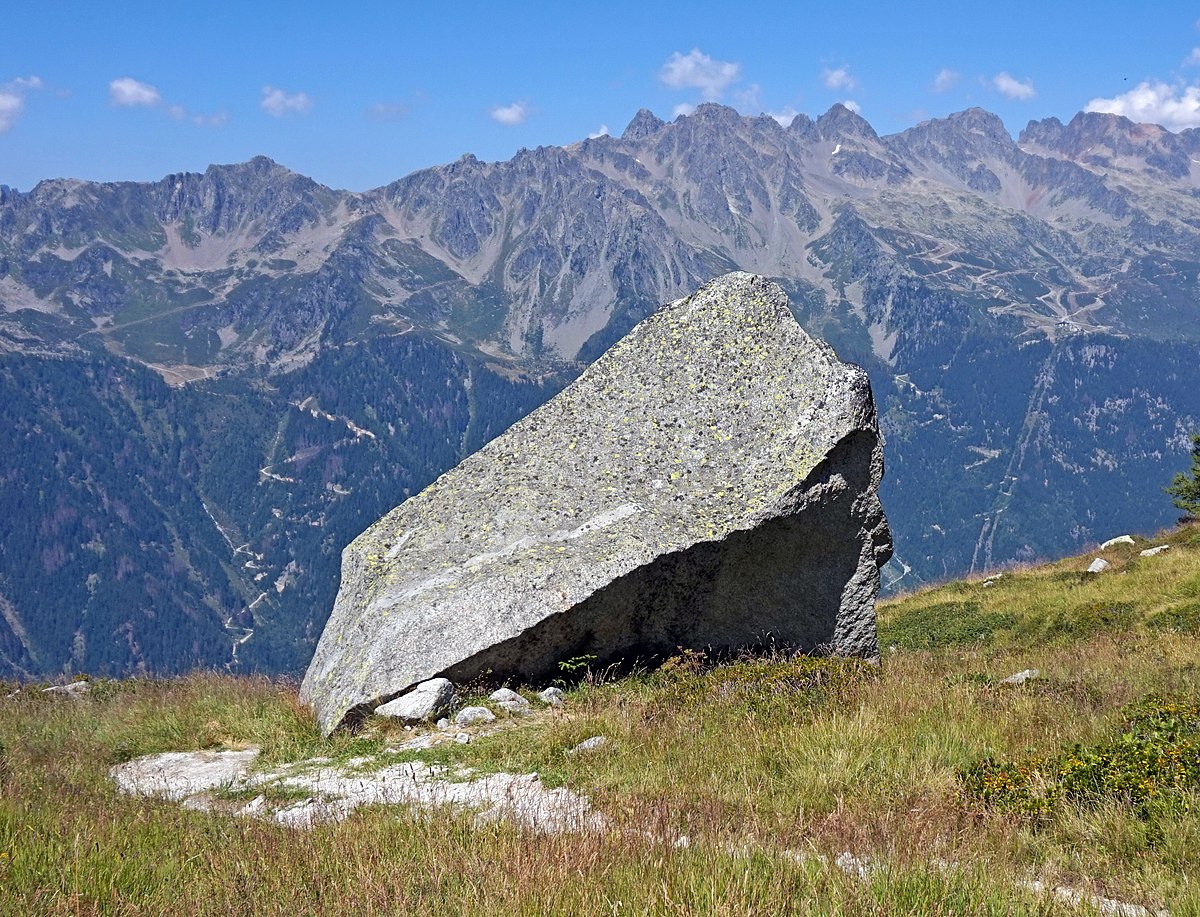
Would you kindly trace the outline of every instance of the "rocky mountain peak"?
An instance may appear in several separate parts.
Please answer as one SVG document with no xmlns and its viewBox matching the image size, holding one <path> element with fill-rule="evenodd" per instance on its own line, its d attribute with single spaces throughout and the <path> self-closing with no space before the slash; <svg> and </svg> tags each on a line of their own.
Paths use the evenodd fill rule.
<svg viewBox="0 0 1200 917">
<path fill-rule="evenodd" d="M 642 139 L 654 133 L 664 126 L 665 122 L 647 109 L 643 108 L 639 110 L 627 126 L 621 135 L 621 140 L 634 141 Z"/>
<path fill-rule="evenodd" d="M 802 135 L 811 130 L 813 123 L 812 119 L 807 115 L 803 113 L 797 113 L 785 128 L 788 133 Z"/>
<path fill-rule="evenodd" d="M 1182 179 L 1190 175 L 1189 139 L 1172 133 L 1157 124 L 1136 123 L 1124 116 L 1101 112 L 1079 112 L 1065 127 L 1056 117 L 1031 122 L 1021 134 L 1022 143 L 1036 145 L 1053 154 L 1093 167 L 1152 172 L 1169 178 Z"/>
<path fill-rule="evenodd" d="M 1000 117 L 979 107 L 974 107 L 952 114 L 942 119 L 942 123 L 959 130 L 981 135 L 992 141 L 1006 145 L 1012 145 L 1012 138 Z"/>
<path fill-rule="evenodd" d="M 812 125 L 812 132 L 822 140 L 840 140 L 850 138 L 877 141 L 879 136 L 865 119 L 842 103 L 835 103 L 829 110 L 818 118 Z"/>
</svg>

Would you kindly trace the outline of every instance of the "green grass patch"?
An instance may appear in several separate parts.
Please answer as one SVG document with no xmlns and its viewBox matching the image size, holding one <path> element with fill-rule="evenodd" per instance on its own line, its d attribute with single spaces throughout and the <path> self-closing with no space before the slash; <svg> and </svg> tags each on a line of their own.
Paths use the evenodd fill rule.
<svg viewBox="0 0 1200 917">
<path fill-rule="evenodd" d="M 890 619 L 878 629 L 880 646 L 909 650 L 930 649 L 974 643 L 987 644 L 992 643 L 997 634 L 1014 627 L 1018 619 L 1014 614 L 1000 610 L 986 610 L 975 600 L 938 603 L 917 608 Z"/>
<path fill-rule="evenodd" d="M 1200 633 L 1200 601 L 1172 606 L 1150 617 L 1147 621 L 1147 625 L 1153 629 L 1168 630 L 1179 632 L 1195 634 Z"/>
</svg>

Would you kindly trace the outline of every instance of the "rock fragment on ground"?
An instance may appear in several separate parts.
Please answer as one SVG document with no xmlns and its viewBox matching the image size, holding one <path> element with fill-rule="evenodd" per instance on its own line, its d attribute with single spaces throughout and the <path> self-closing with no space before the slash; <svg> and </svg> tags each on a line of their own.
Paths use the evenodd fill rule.
<svg viewBox="0 0 1200 917">
<path fill-rule="evenodd" d="M 478 706 L 470 706 L 464 708 L 457 713 L 454 719 L 454 724 L 460 726 L 468 726 L 480 723 L 486 723 L 494 721 L 496 717 L 494 713 L 486 707 Z"/>
<path fill-rule="evenodd" d="M 507 688 L 500 688 L 490 695 L 489 699 L 502 709 L 510 713 L 520 715 L 529 713 L 531 705 L 527 699 L 515 691 Z"/>
<path fill-rule="evenodd" d="M 408 724 L 414 724 L 436 719 L 452 708 L 457 696 L 453 683 L 444 678 L 434 678 L 421 683 L 409 692 L 375 709 L 375 715 L 399 719 Z"/>
<path fill-rule="evenodd" d="M 1040 670 L 1035 668 L 1031 668 L 1013 674 L 1001 680 L 1000 684 L 1009 685 L 1022 685 L 1029 681 L 1036 679 L 1040 676 Z"/>
<path fill-rule="evenodd" d="M 1095 558 L 1089 565 L 1086 572 L 1090 574 L 1098 574 L 1103 572 L 1110 567 L 1110 563 L 1102 558 Z"/>
<path fill-rule="evenodd" d="M 86 681 L 76 681 L 68 684 L 48 687 L 43 689 L 43 693 L 52 694 L 76 698 L 81 697 L 90 691 L 90 684 Z"/>
<path fill-rule="evenodd" d="M 537 696 L 540 701 L 547 705 L 555 707 L 562 706 L 564 702 L 564 693 L 560 688 L 554 687 L 548 687 L 540 692 Z"/>
<path fill-rule="evenodd" d="M 1138 556 L 1145 557 L 1150 557 L 1157 556 L 1170 550 L 1172 546 L 1168 544 L 1166 545 L 1162 545 L 1140 551 Z"/>
<path fill-rule="evenodd" d="M 1101 550 L 1107 550 L 1120 545 L 1132 545 L 1136 542 L 1133 537 L 1127 534 L 1112 538 L 1101 544 Z"/>
<path fill-rule="evenodd" d="M 608 740 L 606 736 L 600 735 L 591 737 L 579 743 L 575 746 L 568 750 L 567 755 L 573 756 L 590 753 L 598 750 L 607 744 Z"/>
<path fill-rule="evenodd" d="M 369 528 L 344 551 L 339 595 L 302 686 L 301 699 L 313 706 L 326 733 L 435 675 L 462 683 L 481 676 L 532 682 L 554 675 L 561 660 L 593 655 L 598 663 L 672 655 L 680 647 L 738 649 L 770 639 L 779 645 L 877 657 L 874 607 L 881 565 L 891 556 L 891 538 L 877 495 L 883 464 L 875 408 L 865 371 L 839 361 L 829 346 L 808 336 L 794 320 L 782 288 L 760 277 L 734 272 L 643 321 L 563 392 Z"/>
<path fill-rule="evenodd" d="M 110 771 L 110 776 L 122 792 L 145 796 L 154 796 L 177 801 L 218 788 L 234 786 L 247 777 L 260 751 L 254 747 L 243 750 L 172 752 L 141 757 L 113 767 Z"/>
</svg>

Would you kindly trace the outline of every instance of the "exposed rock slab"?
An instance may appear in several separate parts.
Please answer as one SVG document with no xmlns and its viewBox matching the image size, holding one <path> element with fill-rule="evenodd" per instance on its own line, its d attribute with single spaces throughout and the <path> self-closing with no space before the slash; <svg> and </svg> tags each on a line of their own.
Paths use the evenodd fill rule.
<svg viewBox="0 0 1200 917">
<path fill-rule="evenodd" d="M 383 766 L 377 758 L 365 757 L 335 765 L 324 759 L 309 759 L 282 765 L 271 771 L 251 772 L 260 750 L 254 748 L 238 751 L 173 752 L 145 756 L 112 768 L 109 774 L 122 792 L 181 802 L 186 808 L 267 819 L 288 827 L 305 828 L 318 823 L 343 819 L 363 805 L 399 805 L 421 808 L 449 807 L 478 810 L 477 818 L 484 821 L 506 820 L 542 833 L 606 831 L 609 820 L 591 809 L 588 799 L 565 788 L 545 788 L 537 774 L 498 773 L 481 775 L 415 761 Z M 309 798 L 282 806 L 270 803 L 265 794 L 273 790 L 310 792 Z M 246 805 L 234 806 L 220 799 L 220 792 L 234 794 L 264 790 Z M 414 741 L 408 747 L 427 747 Z"/>
<path fill-rule="evenodd" d="M 247 776 L 259 752 L 258 747 L 243 750 L 223 751 L 172 752 L 145 756 L 113 767 L 109 774 L 121 791 L 136 795 L 156 796 L 177 801 L 206 791 L 235 785 Z"/>
<path fill-rule="evenodd" d="M 800 329 L 779 286 L 756 276 L 734 272 L 647 318 L 561 394 L 363 532 L 343 553 L 342 586 L 300 692 L 326 732 L 436 675 L 461 683 L 483 675 L 531 680 L 556 673 L 558 661 L 588 655 L 604 660 L 671 653 L 678 647 L 733 649 L 767 642 L 872 657 L 877 655 L 874 609 L 880 566 L 891 554 L 890 534 L 876 493 L 884 467 L 868 376 Z"/>
</svg>

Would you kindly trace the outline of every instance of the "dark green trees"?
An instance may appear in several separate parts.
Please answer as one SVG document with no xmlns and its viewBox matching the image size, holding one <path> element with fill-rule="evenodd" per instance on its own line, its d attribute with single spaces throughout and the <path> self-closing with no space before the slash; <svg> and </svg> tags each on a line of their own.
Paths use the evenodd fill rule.
<svg viewBox="0 0 1200 917">
<path fill-rule="evenodd" d="M 1172 496 L 1174 504 L 1190 518 L 1200 518 L 1200 433 L 1192 433 L 1191 466 L 1190 473 L 1180 472 L 1174 478 L 1171 485 L 1165 488 L 1166 492 Z"/>
</svg>

